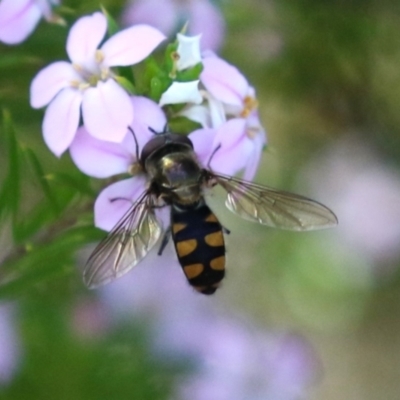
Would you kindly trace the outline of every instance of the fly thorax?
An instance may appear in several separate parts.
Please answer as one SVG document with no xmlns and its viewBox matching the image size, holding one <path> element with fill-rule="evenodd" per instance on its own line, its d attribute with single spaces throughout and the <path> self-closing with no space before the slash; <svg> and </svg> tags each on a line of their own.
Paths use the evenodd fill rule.
<svg viewBox="0 0 400 400">
<path fill-rule="evenodd" d="M 170 197 L 170 201 L 188 204 L 198 201 L 201 196 L 201 189 L 200 185 L 201 175 L 201 169 L 192 152 L 175 152 L 164 156 L 157 162 L 157 174 L 155 177 L 155 181 L 160 185 L 160 190 Z"/>
</svg>

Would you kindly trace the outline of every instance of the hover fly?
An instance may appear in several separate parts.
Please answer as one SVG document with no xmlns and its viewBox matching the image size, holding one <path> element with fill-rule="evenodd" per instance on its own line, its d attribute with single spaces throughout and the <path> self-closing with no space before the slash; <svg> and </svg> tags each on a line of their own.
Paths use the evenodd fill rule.
<svg viewBox="0 0 400 400">
<path fill-rule="evenodd" d="M 171 223 L 163 238 L 159 252 L 160 255 L 171 235 L 179 262 L 190 285 L 199 292 L 207 295 L 214 293 L 220 284 L 225 274 L 225 253 L 224 230 L 218 219 L 205 202 L 203 190 L 220 184 L 227 192 L 226 205 L 229 210 L 245 219 L 272 227 L 301 231 L 332 227 L 337 224 L 337 219 L 331 210 L 319 203 L 304 197 L 213 172 L 210 167 L 206 169 L 200 165 L 193 148 L 193 144 L 188 137 L 165 131 L 153 137 L 144 147 L 138 159 L 142 170 L 147 174 L 149 184 L 147 189 L 130 208 L 108 235 L 96 248 L 87 261 L 84 273 L 84 282 L 90 289 L 110 282 L 126 273 L 139 263 L 156 244 L 162 234 L 162 228 L 155 214 L 155 208 L 169 204 L 171 211 Z"/>
</svg>

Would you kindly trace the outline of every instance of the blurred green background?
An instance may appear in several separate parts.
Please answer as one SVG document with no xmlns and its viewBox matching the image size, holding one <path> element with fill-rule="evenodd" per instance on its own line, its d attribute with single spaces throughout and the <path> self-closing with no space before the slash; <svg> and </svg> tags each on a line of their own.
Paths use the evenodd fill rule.
<svg viewBox="0 0 400 400">
<path fill-rule="evenodd" d="M 224 209 L 218 195 L 209 200 L 223 224 L 233 232 L 228 238 L 228 274 L 223 286 L 213 298 L 211 306 L 224 316 L 241 315 L 251 320 L 259 329 L 294 332 L 310 343 L 318 360 L 315 377 L 300 396 L 281 399 L 399 399 L 400 387 L 400 111 L 400 2 L 393 0 L 269 0 L 226 0 L 219 4 L 226 20 L 226 36 L 221 55 L 240 69 L 257 90 L 261 118 L 268 134 L 268 143 L 256 180 L 274 187 L 295 192 L 321 201 L 336 212 L 340 223 L 336 229 L 302 234 L 274 230 L 239 220 Z M 68 29 L 42 22 L 32 36 L 19 46 L 0 45 L 0 106 L 4 111 L 0 134 L 0 175 L 8 191 L 1 191 L 0 202 L 4 207 L 4 197 L 20 189 L 21 203 L 18 212 L 9 207 L 2 215 L 0 241 L 0 300 L 11 307 L 10 323 L 18 336 L 18 360 L 11 378 L 0 384 L 0 399 L 174 399 L 174 390 L 181 377 L 191 373 L 193 366 L 189 358 L 164 358 L 154 355 L 150 338 L 151 316 L 137 318 L 129 316 L 116 321 L 98 304 L 100 294 L 82 287 L 80 271 L 85 258 L 75 251 L 102 235 L 90 227 L 92 215 L 90 205 L 102 183 L 89 181 L 78 172 L 66 154 L 59 161 L 45 147 L 41 134 L 42 110 L 32 110 L 29 105 L 29 83 L 38 70 L 54 60 L 66 58 L 64 44 Z M 72 22 L 80 15 L 94 11 L 99 6 L 93 1 L 71 1 L 62 2 L 72 11 L 67 17 Z M 108 0 L 101 2 L 114 17 L 120 16 L 124 2 Z M 12 163 L 13 133 L 22 146 L 20 162 Z M 47 184 L 57 189 L 52 210 L 43 191 Z M 25 148 L 32 148 L 40 162 L 45 182 L 40 181 L 41 171 L 32 167 L 36 158 Z M 13 238 L 10 227 L 17 220 L 19 229 Z M 12 184 L 10 176 L 20 183 L 19 189 Z M 156 293 L 163 284 L 162 280 L 155 283 Z M 86 319 L 95 321 L 85 329 Z M 62 222 L 57 223 L 62 210 Z"/>
</svg>

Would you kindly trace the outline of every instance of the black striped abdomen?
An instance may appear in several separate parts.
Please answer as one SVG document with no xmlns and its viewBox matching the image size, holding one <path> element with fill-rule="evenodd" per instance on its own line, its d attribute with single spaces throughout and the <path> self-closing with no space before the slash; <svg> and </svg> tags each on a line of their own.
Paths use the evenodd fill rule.
<svg viewBox="0 0 400 400">
<path fill-rule="evenodd" d="M 225 245 L 222 227 L 215 215 L 205 203 L 202 199 L 198 205 L 182 207 L 179 205 L 173 204 L 171 208 L 171 229 L 177 255 L 184 272 L 190 284 L 198 291 L 204 294 L 213 294 L 219 286 L 225 274 Z"/>
</svg>

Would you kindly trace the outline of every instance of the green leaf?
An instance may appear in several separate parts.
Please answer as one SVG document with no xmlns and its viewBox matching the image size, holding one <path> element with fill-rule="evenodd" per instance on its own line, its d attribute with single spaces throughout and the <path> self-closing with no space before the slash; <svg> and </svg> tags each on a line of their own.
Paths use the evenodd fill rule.
<svg viewBox="0 0 400 400">
<path fill-rule="evenodd" d="M 136 90 L 130 79 L 121 75 L 122 76 L 115 76 L 115 80 L 126 90 L 129 94 L 134 95 L 136 94 Z"/>
<path fill-rule="evenodd" d="M 203 70 L 203 63 L 199 63 L 194 66 L 190 68 L 180 71 L 177 72 L 176 76 L 176 80 L 180 82 L 188 82 L 200 79 L 200 75 Z"/>
<path fill-rule="evenodd" d="M 173 79 L 175 79 L 176 71 L 176 55 L 178 46 L 178 42 L 176 40 L 175 42 L 168 44 L 165 51 L 164 60 L 164 69 L 167 75 L 171 77 Z"/>
<path fill-rule="evenodd" d="M 52 182 L 52 184 L 61 187 L 67 188 L 82 195 L 92 198 L 96 197 L 96 192 L 91 188 L 90 183 L 90 178 L 80 173 L 75 175 L 59 172 L 56 173 L 50 174 L 46 176 L 47 180 Z"/>
<path fill-rule="evenodd" d="M 48 202 L 49 203 L 45 205 L 50 207 L 52 212 L 57 216 L 60 211 L 60 206 L 55 195 L 43 170 L 40 162 L 33 150 L 28 148 L 24 148 L 24 152 L 32 168 L 32 170 Z"/>
<path fill-rule="evenodd" d="M 47 202 L 40 202 L 25 216 L 19 221 L 15 221 L 14 226 L 14 241 L 17 243 L 23 243 L 27 241 L 42 228 L 47 225 L 54 221 L 56 221 L 60 214 L 55 214 L 53 209 L 49 205 Z"/>
<path fill-rule="evenodd" d="M 177 116 L 179 117 L 174 117 L 170 119 L 169 118 L 168 125 L 172 132 L 180 134 L 187 135 L 194 131 L 194 130 L 199 129 L 201 128 L 201 124 L 198 123 L 187 118 L 183 116 Z"/>
<path fill-rule="evenodd" d="M 108 35 L 111 36 L 120 31 L 120 28 L 118 24 L 115 19 L 111 16 L 105 8 L 105 7 L 101 5 L 100 7 L 107 20 L 107 27 Z"/>
<path fill-rule="evenodd" d="M 0 190 L 0 215 L 6 214 L 7 212 L 11 213 L 13 220 L 15 219 L 19 209 L 20 199 L 21 196 L 20 191 L 20 150 L 16 138 L 15 132 L 10 113 L 6 110 L 3 110 L 3 133 L 8 159 L 8 164 L 6 177 Z"/>
<path fill-rule="evenodd" d="M 167 89 L 170 86 L 171 82 L 169 79 L 164 79 L 155 76 L 151 79 L 150 86 L 150 90 L 149 97 L 156 102 L 159 102 L 161 96 Z"/>
<path fill-rule="evenodd" d="M 56 276 L 69 274 L 73 272 L 74 266 L 72 259 L 73 254 L 84 245 L 104 237 L 105 233 L 91 226 L 83 226 L 70 229 L 57 236 L 50 242 L 26 249 L 21 249 L 22 254 L 17 258 L 6 261 L 2 266 L 6 271 L 11 271 L 10 277 L 6 276 L 3 279 L 4 284 L 0 282 L 0 298 L 7 298 L 20 295 L 29 290 L 33 285 L 50 279 Z"/>
</svg>

